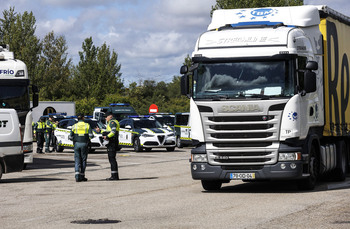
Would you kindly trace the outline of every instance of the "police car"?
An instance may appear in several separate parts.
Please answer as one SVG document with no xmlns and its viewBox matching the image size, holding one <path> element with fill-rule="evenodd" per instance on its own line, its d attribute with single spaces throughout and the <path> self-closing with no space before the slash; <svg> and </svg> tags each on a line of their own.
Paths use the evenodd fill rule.
<svg viewBox="0 0 350 229">
<path fill-rule="evenodd" d="M 66 148 L 74 148 L 73 142 L 67 138 L 70 134 L 73 125 L 79 121 L 75 118 L 68 118 L 70 119 L 65 119 L 60 121 L 58 124 L 57 128 L 55 129 L 54 133 L 56 140 L 56 148 L 57 152 L 62 152 Z M 91 128 L 92 128 L 94 136 L 91 140 L 91 144 L 89 146 L 89 150 L 90 152 L 96 150 L 94 149 L 106 148 L 102 137 L 102 134 L 97 132 L 96 130 L 97 126 L 100 129 L 105 129 L 105 127 L 102 123 L 98 121 L 93 119 L 89 119 L 85 118 L 85 122 L 89 123 Z"/>
<path fill-rule="evenodd" d="M 154 117 L 146 116 L 131 116 L 128 118 L 124 119 L 119 122 L 120 126 L 119 137 L 119 146 L 123 148 L 126 147 L 133 147 L 136 152 L 139 152 L 143 150 L 150 151 L 154 148 L 166 148 L 167 151 L 174 151 L 176 142 L 175 141 L 175 136 L 174 132 L 167 129 L 162 126 Z"/>
<path fill-rule="evenodd" d="M 155 118 L 162 126 L 162 127 L 167 129 L 171 131 L 174 131 L 175 115 L 162 113 L 155 113 L 150 115 Z"/>
</svg>

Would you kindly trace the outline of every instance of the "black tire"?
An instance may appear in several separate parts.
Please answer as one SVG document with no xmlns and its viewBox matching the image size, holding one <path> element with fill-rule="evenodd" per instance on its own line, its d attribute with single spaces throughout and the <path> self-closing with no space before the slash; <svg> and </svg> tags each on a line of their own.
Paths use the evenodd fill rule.
<svg viewBox="0 0 350 229">
<path fill-rule="evenodd" d="M 334 181 L 343 181 L 346 179 L 347 167 L 347 157 L 346 155 L 347 149 L 346 145 L 344 141 L 338 141 L 336 144 L 336 167 L 332 173 L 331 174 L 332 177 Z"/>
<path fill-rule="evenodd" d="M 0 179 L 1 179 L 3 172 L 3 167 L 1 163 L 0 164 Z"/>
<path fill-rule="evenodd" d="M 305 179 L 299 180 L 298 183 L 298 189 L 301 190 L 312 190 L 314 189 L 319 176 L 320 166 L 320 162 L 314 145 L 312 145 L 310 151 L 309 155 L 309 159 L 308 168 L 310 176 Z"/>
<path fill-rule="evenodd" d="M 25 170 L 27 166 L 27 163 L 23 163 L 23 167 L 22 170 Z"/>
<path fill-rule="evenodd" d="M 137 137 L 135 137 L 133 143 L 134 151 L 137 152 L 141 152 L 142 150 L 142 149 L 139 138 Z"/>
<path fill-rule="evenodd" d="M 56 151 L 59 152 L 63 152 L 64 148 L 63 146 L 57 145 Z"/>
<path fill-rule="evenodd" d="M 169 152 L 171 152 L 175 150 L 175 147 L 168 147 L 165 149 Z"/>
<path fill-rule="evenodd" d="M 220 190 L 220 189 L 222 185 L 222 181 L 218 180 L 201 180 L 202 185 L 203 189 L 205 189 L 207 191 L 215 191 Z"/>
<path fill-rule="evenodd" d="M 180 136 L 177 136 L 176 141 L 176 146 L 179 148 L 183 148 L 183 144 L 181 142 Z"/>
</svg>

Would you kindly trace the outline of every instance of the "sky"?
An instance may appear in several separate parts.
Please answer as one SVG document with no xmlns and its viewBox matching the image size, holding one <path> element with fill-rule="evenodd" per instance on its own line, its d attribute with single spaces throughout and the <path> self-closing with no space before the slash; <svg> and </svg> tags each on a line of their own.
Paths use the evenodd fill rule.
<svg viewBox="0 0 350 229">
<path fill-rule="evenodd" d="M 51 30 L 58 36 L 64 35 L 68 46 L 68 55 L 76 65 L 79 61 L 78 51 L 82 51 L 82 43 L 87 38 L 92 37 L 95 46 L 100 46 L 105 43 L 118 54 L 118 62 L 121 66 L 122 78 L 126 86 L 133 82 L 139 83 L 143 80 L 150 80 L 171 82 L 174 76 L 180 75 L 179 70 L 186 56 L 192 53 L 198 36 L 205 31 L 211 20 L 210 14 L 211 8 L 216 4 L 216 0 L 1 0 L 0 12 L 11 7 L 15 7 L 15 12 L 22 13 L 26 11 L 32 11 L 36 19 L 36 35 L 42 40 Z M 325 5 L 346 15 L 350 16 L 350 0 L 304 0 L 304 5 Z"/>
</svg>

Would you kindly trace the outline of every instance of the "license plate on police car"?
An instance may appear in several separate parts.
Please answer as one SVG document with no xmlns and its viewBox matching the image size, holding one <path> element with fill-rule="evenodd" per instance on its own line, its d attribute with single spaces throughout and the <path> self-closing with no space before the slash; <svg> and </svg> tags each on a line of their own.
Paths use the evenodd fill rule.
<svg viewBox="0 0 350 229">
<path fill-rule="evenodd" d="M 235 180 L 250 180 L 255 179 L 255 173 L 231 173 L 230 175 L 230 179 Z"/>
</svg>

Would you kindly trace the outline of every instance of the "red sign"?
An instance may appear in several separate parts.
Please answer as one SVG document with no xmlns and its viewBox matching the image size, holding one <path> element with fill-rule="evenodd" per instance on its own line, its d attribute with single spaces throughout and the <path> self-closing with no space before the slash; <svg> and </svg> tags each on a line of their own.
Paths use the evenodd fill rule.
<svg viewBox="0 0 350 229">
<path fill-rule="evenodd" d="M 149 108 L 149 113 L 158 113 L 158 106 L 154 104 L 152 104 Z"/>
</svg>

